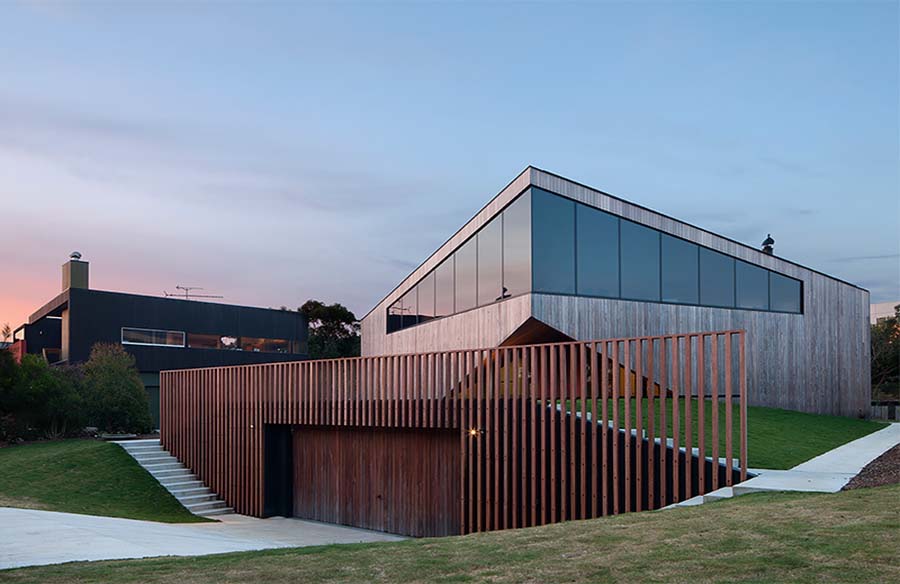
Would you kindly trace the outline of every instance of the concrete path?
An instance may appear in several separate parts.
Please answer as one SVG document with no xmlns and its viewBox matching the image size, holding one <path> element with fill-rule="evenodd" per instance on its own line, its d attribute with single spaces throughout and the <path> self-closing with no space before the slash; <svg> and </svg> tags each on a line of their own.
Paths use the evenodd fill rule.
<svg viewBox="0 0 900 584">
<path fill-rule="evenodd" d="M 697 496 L 669 506 L 664 509 L 699 505 L 708 502 L 750 493 L 772 491 L 790 491 L 831 493 L 839 491 L 868 464 L 896 445 L 900 443 L 900 423 L 892 423 L 883 429 L 836 448 L 788 470 L 748 469 L 757 476 L 731 487 L 725 487 L 707 494 Z"/>
<path fill-rule="evenodd" d="M 892 423 L 883 429 L 836 448 L 788 470 L 759 470 L 759 475 L 734 487 L 735 494 L 743 494 L 752 492 L 769 491 L 838 492 L 867 465 L 889 449 L 900 443 L 900 424 Z"/>
<path fill-rule="evenodd" d="M 172 524 L 55 512 L 0 507 L 0 569 L 68 562 L 150 557 L 155 556 L 190 556 L 285 547 L 296 547 L 340 543 L 396 541 L 404 538 L 384 533 L 303 520 L 278 518 L 258 519 L 240 515 L 227 515 L 217 523 Z"/>
</svg>

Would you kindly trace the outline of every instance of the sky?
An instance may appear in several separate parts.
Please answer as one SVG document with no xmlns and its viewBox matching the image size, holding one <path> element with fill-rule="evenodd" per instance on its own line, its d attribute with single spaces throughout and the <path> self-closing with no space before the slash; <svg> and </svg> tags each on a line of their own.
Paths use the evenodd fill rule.
<svg viewBox="0 0 900 584">
<path fill-rule="evenodd" d="M 60 266 L 75 249 L 91 262 L 92 288 L 157 295 L 178 285 L 200 286 L 234 304 L 295 308 L 310 298 L 343 303 L 362 316 L 530 163 L 756 247 L 771 232 L 778 255 L 868 288 L 873 302 L 900 300 L 900 16 L 897 2 L 596 2 L 60 3 L 0 2 L 0 321 L 17 325 L 60 290 Z"/>
</svg>

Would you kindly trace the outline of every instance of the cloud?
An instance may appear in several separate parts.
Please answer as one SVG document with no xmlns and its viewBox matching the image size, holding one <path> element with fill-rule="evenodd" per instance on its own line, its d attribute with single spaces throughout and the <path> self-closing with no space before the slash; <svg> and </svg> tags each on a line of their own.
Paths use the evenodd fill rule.
<svg viewBox="0 0 900 584">
<path fill-rule="evenodd" d="M 845 262 L 867 261 L 874 260 L 896 259 L 900 259 L 900 253 L 894 253 L 892 254 L 868 255 L 853 256 L 833 258 L 829 258 L 827 261 L 838 263 Z"/>
</svg>

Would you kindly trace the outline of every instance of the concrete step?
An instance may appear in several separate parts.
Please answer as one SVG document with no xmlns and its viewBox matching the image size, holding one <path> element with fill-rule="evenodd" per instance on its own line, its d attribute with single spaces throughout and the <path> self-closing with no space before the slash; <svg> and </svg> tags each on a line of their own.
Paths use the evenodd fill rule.
<svg viewBox="0 0 900 584">
<path fill-rule="evenodd" d="M 221 509 L 227 508 L 227 506 L 222 500 L 216 500 L 212 501 L 208 501 L 185 504 L 184 507 L 193 513 L 204 513 Z"/>
<path fill-rule="evenodd" d="M 169 492 L 173 494 L 179 501 L 187 497 L 194 497 L 202 495 L 216 495 L 207 487 L 201 487 L 193 489 L 169 489 Z"/>
<path fill-rule="evenodd" d="M 147 471 L 158 480 L 166 478 L 185 477 L 189 476 L 193 477 L 193 474 L 188 469 L 181 467 L 182 468 L 169 469 L 154 471 Z"/>
<path fill-rule="evenodd" d="M 175 496 L 181 504 L 189 508 L 191 505 L 209 502 L 224 503 L 224 502 L 219 501 L 217 495 L 211 492 L 204 494 L 193 495 L 187 496 Z"/>
<path fill-rule="evenodd" d="M 183 469 L 184 467 L 181 463 L 176 460 L 161 462 L 155 462 L 141 465 L 151 473 L 166 470 L 174 470 Z"/>
<path fill-rule="evenodd" d="M 192 474 L 187 474 L 189 475 L 177 476 L 166 478 L 158 479 L 159 482 L 169 490 L 182 488 L 192 488 L 205 486 L 203 482 L 196 478 L 196 476 Z"/>
<path fill-rule="evenodd" d="M 720 500 L 733 498 L 735 495 L 733 487 L 724 487 L 714 491 L 713 491 L 702 496 L 705 503 L 708 502 Z"/>
<path fill-rule="evenodd" d="M 193 480 L 185 480 L 181 478 L 167 479 L 163 481 L 159 481 L 161 485 L 168 489 L 170 492 L 181 491 L 188 489 L 195 489 L 206 488 L 202 481 L 197 479 L 197 477 L 193 477 Z"/>
<path fill-rule="evenodd" d="M 177 459 L 163 452 L 162 452 L 143 455 L 134 455 L 134 458 L 143 466 L 167 462 L 173 462 L 178 463 Z"/>
</svg>

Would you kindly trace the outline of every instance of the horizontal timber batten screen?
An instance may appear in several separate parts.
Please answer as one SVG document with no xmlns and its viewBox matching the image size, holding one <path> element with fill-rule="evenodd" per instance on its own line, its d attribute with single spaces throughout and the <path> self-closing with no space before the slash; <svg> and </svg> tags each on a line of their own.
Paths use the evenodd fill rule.
<svg viewBox="0 0 900 584">
<path fill-rule="evenodd" d="M 266 425 L 458 431 L 459 523 L 461 533 L 528 526 L 657 508 L 729 485 L 747 476 L 745 331 L 718 332 L 492 348 L 486 349 L 169 371 L 161 373 L 162 444 L 239 513 L 260 516 L 264 514 L 264 429 Z"/>
</svg>

